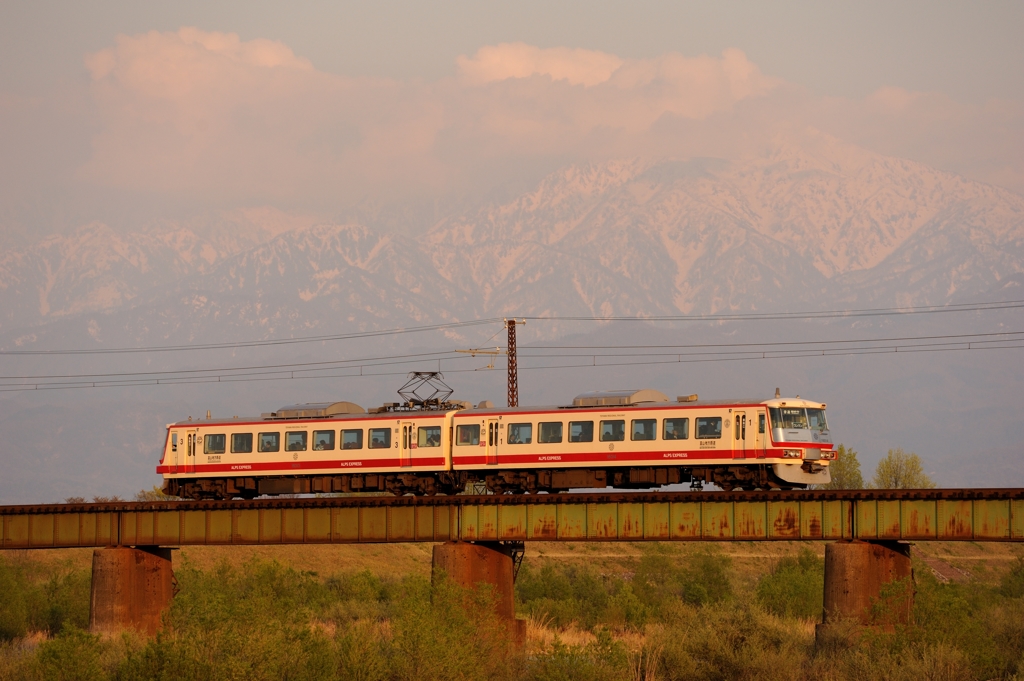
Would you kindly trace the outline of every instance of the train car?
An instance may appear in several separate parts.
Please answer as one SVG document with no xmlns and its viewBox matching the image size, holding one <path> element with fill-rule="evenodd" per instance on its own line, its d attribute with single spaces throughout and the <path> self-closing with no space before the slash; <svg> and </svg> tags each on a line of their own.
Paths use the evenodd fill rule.
<svg viewBox="0 0 1024 681">
<path fill-rule="evenodd" d="M 369 412 L 350 402 L 292 405 L 256 418 L 189 420 L 168 425 L 164 454 L 156 471 L 164 476 L 164 493 L 187 498 L 250 498 L 266 495 L 367 491 L 428 494 L 453 490 L 447 481 L 451 470 L 448 415 L 445 411 L 380 409 Z"/>
<path fill-rule="evenodd" d="M 484 481 L 492 491 L 552 491 L 576 488 L 643 488 L 686 482 L 699 486 L 711 482 L 724 489 L 762 489 L 799 487 L 829 482 L 828 462 L 835 457 L 825 417 L 825 404 L 799 399 L 699 401 L 695 394 L 674 400 L 655 390 L 586 393 L 575 398 L 571 406 L 461 410 L 451 416 L 454 429 L 452 459 L 454 471 Z"/>
<path fill-rule="evenodd" d="M 170 424 L 158 473 L 163 474 L 166 494 L 192 498 L 250 498 L 261 495 L 374 491 L 421 494 L 458 493 L 477 481 L 495 493 L 518 493 L 590 488 L 647 488 L 687 482 L 697 489 L 710 482 L 724 489 L 778 489 L 828 483 L 830 462 L 835 456 L 822 403 L 778 396 L 770 400 L 699 401 L 695 394 L 672 400 L 654 389 L 583 394 L 567 406 L 496 408 L 487 401 L 475 407 L 460 402 L 394 403 L 368 411 L 350 402 L 288 406 L 258 418 L 187 421 Z"/>
</svg>

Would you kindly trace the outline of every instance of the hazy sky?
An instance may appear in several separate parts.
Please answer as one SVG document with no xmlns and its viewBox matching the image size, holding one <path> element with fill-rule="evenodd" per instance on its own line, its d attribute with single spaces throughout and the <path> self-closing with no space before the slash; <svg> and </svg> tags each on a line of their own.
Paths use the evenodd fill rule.
<svg viewBox="0 0 1024 681">
<path fill-rule="evenodd" d="M 609 52 L 628 58 L 650 58 L 668 52 L 717 54 L 728 48 L 740 48 L 764 71 L 824 94 L 858 97 L 884 86 L 943 92 L 961 101 L 1024 96 L 1024 3 L 1014 0 L 958 2 L 940 0 L 831 2 L 800 0 L 762 2 L 656 0 L 563 2 L 525 0 L 503 3 L 471 1 L 425 2 L 341 2 L 326 0 L 296 0 L 292 2 L 181 0 L 175 2 L 6 0 L 0 8 L 0 88 L 33 93 L 58 81 L 82 76 L 82 55 L 107 47 L 118 33 L 135 34 L 150 30 L 173 31 L 184 25 L 239 34 L 242 39 L 263 38 L 282 41 L 321 70 L 339 74 L 434 79 L 455 73 L 455 58 L 489 44 L 523 42 L 543 47 L 569 46 Z"/>
<path fill-rule="evenodd" d="M 405 199 L 478 192 L 569 162 L 637 155 L 734 157 L 757 152 L 812 128 L 879 153 L 899 156 L 1024 192 L 1024 6 L 1022 2 L 658 2 L 374 3 L 97 0 L 89 3 L 8 0 L 0 5 L 0 226 L 31 233 L 143 206 L 152 213 L 265 204 L 327 212 L 368 197 Z"/>
</svg>

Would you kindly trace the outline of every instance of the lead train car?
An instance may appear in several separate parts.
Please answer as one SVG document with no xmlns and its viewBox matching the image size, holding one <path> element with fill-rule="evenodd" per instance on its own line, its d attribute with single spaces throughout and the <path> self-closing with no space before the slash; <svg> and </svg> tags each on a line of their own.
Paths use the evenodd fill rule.
<svg viewBox="0 0 1024 681">
<path fill-rule="evenodd" d="M 295 405 L 259 417 L 170 423 L 162 460 L 157 468 L 166 494 L 199 499 L 306 493 L 385 491 L 395 494 L 457 493 L 471 482 L 481 482 L 494 493 L 552 491 L 574 488 L 646 488 L 675 483 L 713 483 L 726 490 L 794 488 L 830 482 L 828 463 L 836 457 L 825 417 L 825 404 L 797 398 L 777 398 L 765 401 L 698 401 L 696 395 L 671 400 L 654 390 L 591 393 L 578 396 L 571 406 L 501 408 L 448 404 L 439 409 L 413 409 L 394 404 L 367 412 L 353 403 Z"/>
</svg>

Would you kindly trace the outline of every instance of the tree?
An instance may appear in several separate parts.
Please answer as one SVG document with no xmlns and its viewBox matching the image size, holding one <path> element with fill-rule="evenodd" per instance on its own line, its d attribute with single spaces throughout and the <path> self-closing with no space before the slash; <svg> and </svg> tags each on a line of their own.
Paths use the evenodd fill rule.
<svg viewBox="0 0 1024 681">
<path fill-rule="evenodd" d="M 134 496 L 134 501 L 146 502 L 149 501 L 160 501 L 175 500 L 179 497 L 175 497 L 164 494 L 160 486 L 155 486 L 149 490 L 142 489 Z"/>
<path fill-rule="evenodd" d="M 914 453 L 907 453 L 901 448 L 889 449 L 887 456 L 882 459 L 877 466 L 872 486 L 881 489 L 914 489 L 935 488 L 935 484 L 924 472 L 920 457 Z"/>
<path fill-rule="evenodd" d="M 829 464 L 831 480 L 828 484 L 818 486 L 817 489 L 861 489 L 865 487 L 857 452 L 840 444 L 837 451 L 837 458 Z"/>
</svg>

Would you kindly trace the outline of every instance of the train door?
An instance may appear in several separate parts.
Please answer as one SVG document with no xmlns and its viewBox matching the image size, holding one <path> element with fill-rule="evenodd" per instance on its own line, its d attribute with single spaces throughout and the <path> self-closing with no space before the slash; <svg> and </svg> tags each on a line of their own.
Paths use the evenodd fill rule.
<svg viewBox="0 0 1024 681">
<path fill-rule="evenodd" d="M 414 434 L 414 426 L 412 422 L 403 422 L 401 425 L 400 450 L 400 467 L 407 467 L 412 466 L 412 462 L 413 450 L 415 446 Z"/>
<path fill-rule="evenodd" d="M 754 448 L 757 458 L 765 458 L 767 445 L 767 414 L 762 411 L 757 414 L 757 427 L 754 436 Z M 750 424 L 753 429 L 753 422 Z"/>
<path fill-rule="evenodd" d="M 198 431 L 193 432 L 188 432 L 187 437 L 187 445 L 185 455 L 184 473 L 195 473 L 195 463 L 199 439 Z"/>
<path fill-rule="evenodd" d="M 747 431 L 748 429 L 747 416 L 745 412 L 734 412 L 734 437 L 733 458 L 746 458 L 747 454 Z"/>
<path fill-rule="evenodd" d="M 489 465 L 496 465 L 498 461 L 499 429 L 499 423 L 497 419 L 487 419 L 487 430 L 486 463 Z"/>
</svg>

